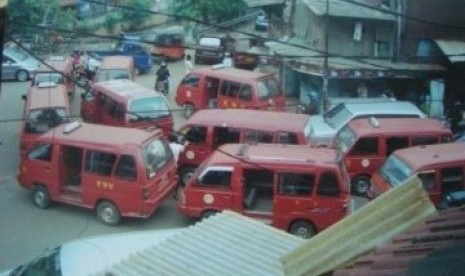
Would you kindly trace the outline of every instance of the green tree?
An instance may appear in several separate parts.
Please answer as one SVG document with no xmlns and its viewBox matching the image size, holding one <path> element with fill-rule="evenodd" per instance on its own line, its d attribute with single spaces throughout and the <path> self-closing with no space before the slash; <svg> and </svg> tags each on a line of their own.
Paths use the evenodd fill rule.
<svg viewBox="0 0 465 276">
<path fill-rule="evenodd" d="M 213 1 L 209 0 L 177 0 L 175 5 L 172 8 L 175 14 L 181 16 L 199 20 L 207 22 L 219 22 L 234 18 L 240 14 L 247 9 L 247 4 L 242 0 L 217 0 Z"/>
<path fill-rule="evenodd" d="M 148 12 L 138 11 L 141 10 L 145 10 L 150 11 L 151 7 L 152 0 L 130 0 L 124 5 L 135 9 L 122 8 L 120 11 L 122 20 L 126 22 L 128 29 L 134 29 L 141 25 L 148 18 L 153 15 Z"/>
</svg>

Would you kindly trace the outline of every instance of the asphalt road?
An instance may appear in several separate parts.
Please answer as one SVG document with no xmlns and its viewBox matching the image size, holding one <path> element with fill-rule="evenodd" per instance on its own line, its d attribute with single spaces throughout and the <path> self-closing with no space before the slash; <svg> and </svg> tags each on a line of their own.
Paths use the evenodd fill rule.
<svg viewBox="0 0 465 276">
<path fill-rule="evenodd" d="M 133 231 L 137 230 L 164 229 L 188 226 L 187 225 L 194 223 L 178 213 L 176 203 L 172 198 L 166 202 L 155 213 L 151 218 L 145 220 L 141 219 L 124 219 L 120 225 L 115 227 L 106 226 L 98 221 L 94 212 L 79 208 L 62 204 L 55 204 L 48 209 L 42 210 L 35 207 L 32 202 L 30 193 L 19 186 L 16 180 L 16 173 L 18 165 L 19 133 L 23 107 L 23 101 L 20 96 L 25 93 L 28 83 L 8 82 L 2 82 L 0 98 L 0 272 L 24 262 L 38 255 L 47 247 L 54 247 L 60 244 L 71 240 L 95 235 Z M 185 73 L 183 60 L 167 64 L 172 76 L 171 91 L 169 96 L 173 109 L 178 109 L 173 100 L 174 90 Z M 149 88 L 153 88 L 155 79 L 154 73 L 158 66 L 154 66 L 151 72 L 137 77 L 136 82 Z M 184 121 L 183 111 L 174 112 L 176 129 Z M 73 115 L 79 115 L 79 95 L 82 91 L 78 89 L 78 95 L 73 101 Z"/>
</svg>

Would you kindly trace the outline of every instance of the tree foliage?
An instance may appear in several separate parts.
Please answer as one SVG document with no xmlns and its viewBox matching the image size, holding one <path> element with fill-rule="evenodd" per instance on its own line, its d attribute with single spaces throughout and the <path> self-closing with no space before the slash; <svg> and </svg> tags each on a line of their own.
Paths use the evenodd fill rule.
<svg viewBox="0 0 465 276">
<path fill-rule="evenodd" d="M 177 0 L 173 8 L 174 13 L 180 16 L 196 19 L 207 22 L 219 22 L 234 18 L 240 14 L 247 9 L 246 3 L 242 0 L 217 0 L 213 1 L 209 0 Z"/>
<path fill-rule="evenodd" d="M 138 9 L 143 10 L 151 10 L 151 6 L 152 0 L 130 0 L 124 5 L 135 9 L 121 9 L 120 11 L 121 15 L 121 19 L 126 22 L 128 29 L 132 29 L 136 28 L 144 22 L 148 18 L 153 15 L 151 13 L 138 11 Z"/>
</svg>

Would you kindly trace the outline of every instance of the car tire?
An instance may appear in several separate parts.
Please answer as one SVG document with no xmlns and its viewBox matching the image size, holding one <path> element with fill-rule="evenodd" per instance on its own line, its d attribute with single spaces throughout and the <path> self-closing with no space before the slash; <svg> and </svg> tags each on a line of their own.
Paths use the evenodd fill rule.
<svg viewBox="0 0 465 276">
<path fill-rule="evenodd" d="M 308 239 L 316 235 L 316 231 L 314 227 L 310 222 L 302 220 L 300 220 L 292 223 L 289 229 L 289 232 L 294 235 L 300 237 L 304 239 Z"/>
<path fill-rule="evenodd" d="M 186 119 L 187 119 L 192 116 L 192 115 L 195 111 L 195 108 L 193 104 L 187 103 L 189 104 L 185 104 L 184 109 L 184 115 Z"/>
<path fill-rule="evenodd" d="M 371 185 L 370 181 L 370 177 L 366 175 L 362 175 L 355 177 L 351 182 L 351 188 L 352 194 L 359 196 L 365 196 Z"/>
<path fill-rule="evenodd" d="M 19 70 L 18 72 L 17 70 L 16 77 L 17 81 L 24 82 L 28 80 L 29 78 L 29 73 L 25 70 Z"/>
<path fill-rule="evenodd" d="M 217 211 L 207 210 L 209 211 L 204 211 L 201 215 L 201 220 L 203 220 L 215 215 L 215 214 L 219 213 Z"/>
<path fill-rule="evenodd" d="M 120 221 L 121 220 L 121 216 L 118 209 L 117 208 L 114 204 L 108 201 L 103 201 L 98 204 L 97 209 L 97 213 L 98 219 L 102 222 L 107 225 L 113 226 L 117 225 Z"/>
<path fill-rule="evenodd" d="M 190 179 L 191 179 L 195 171 L 195 167 L 187 166 L 189 167 L 185 167 L 180 170 L 180 182 L 182 186 L 185 186 L 189 180 Z"/>
<path fill-rule="evenodd" d="M 50 196 L 48 191 L 45 187 L 41 186 L 35 186 L 32 192 L 32 198 L 33 202 L 37 207 L 41 209 L 45 209 L 49 207 L 51 203 Z"/>
</svg>

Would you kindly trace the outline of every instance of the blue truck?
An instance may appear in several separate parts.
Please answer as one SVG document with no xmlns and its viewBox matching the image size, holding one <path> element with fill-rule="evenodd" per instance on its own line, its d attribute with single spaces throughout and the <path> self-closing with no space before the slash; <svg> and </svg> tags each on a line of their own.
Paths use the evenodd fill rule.
<svg viewBox="0 0 465 276">
<path fill-rule="evenodd" d="M 102 60 L 106 56 L 121 55 L 128 56 L 132 56 L 134 60 L 135 67 L 138 74 L 142 74 L 149 71 L 152 67 L 152 58 L 150 52 L 144 48 L 140 38 L 126 36 L 121 39 L 119 44 L 112 50 L 90 50 L 86 51 L 89 56 L 94 59 L 98 60 Z"/>
</svg>

